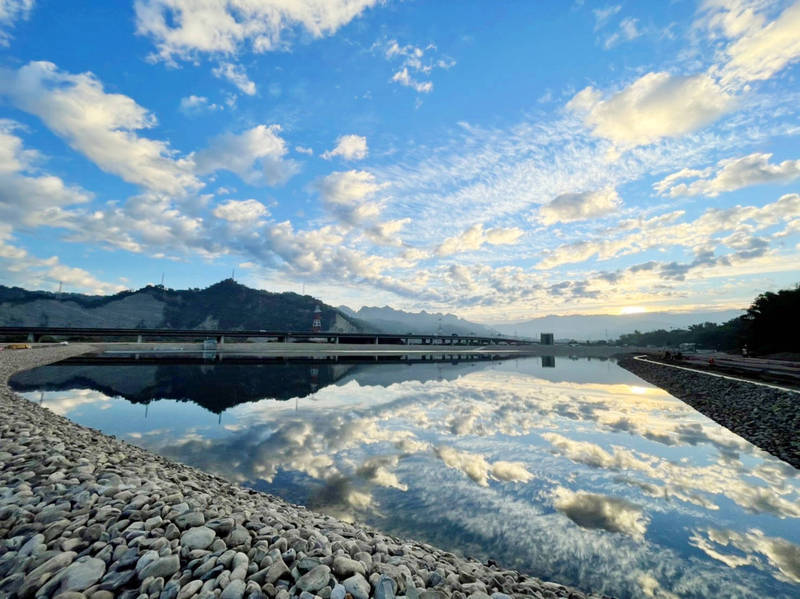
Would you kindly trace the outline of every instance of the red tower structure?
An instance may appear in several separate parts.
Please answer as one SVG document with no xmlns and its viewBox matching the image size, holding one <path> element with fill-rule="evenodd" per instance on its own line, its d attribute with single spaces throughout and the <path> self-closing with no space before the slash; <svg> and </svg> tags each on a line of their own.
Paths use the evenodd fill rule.
<svg viewBox="0 0 800 599">
<path fill-rule="evenodd" d="M 312 327 L 312 332 L 317 333 L 321 332 L 322 327 L 321 318 L 322 310 L 318 304 L 315 309 L 313 314 Z"/>
</svg>

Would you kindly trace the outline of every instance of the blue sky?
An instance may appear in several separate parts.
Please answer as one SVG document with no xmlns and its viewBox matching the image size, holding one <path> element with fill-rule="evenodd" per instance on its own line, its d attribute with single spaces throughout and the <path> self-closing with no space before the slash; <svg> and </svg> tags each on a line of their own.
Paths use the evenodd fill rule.
<svg viewBox="0 0 800 599">
<path fill-rule="evenodd" d="M 258 289 L 306 291 L 332 303 L 451 311 L 476 320 L 499 322 L 553 313 L 608 313 L 743 307 L 760 291 L 797 284 L 800 249 L 799 2 L 725 1 L 655 3 L 523 2 L 437 2 L 357 0 L 146 0 L 106 3 L 0 0 L 0 284 L 107 293 L 161 281 L 174 288 L 202 287 L 231 275 Z"/>
</svg>

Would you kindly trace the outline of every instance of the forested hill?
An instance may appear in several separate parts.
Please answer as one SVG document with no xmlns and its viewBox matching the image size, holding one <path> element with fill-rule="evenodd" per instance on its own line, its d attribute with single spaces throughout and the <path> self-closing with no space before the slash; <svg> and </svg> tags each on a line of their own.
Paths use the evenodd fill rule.
<svg viewBox="0 0 800 599">
<path fill-rule="evenodd" d="M 125 291 L 111 296 L 96 296 L 77 294 L 61 294 L 0 286 L 0 326 L 56 326 L 141 328 L 222 329 L 270 329 L 304 331 L 310 330 L 315 307 L 319 305 L 322 311 L 322 330 L 353 332 L 364 330 L 364 326 L 357 320 L 310 296 L 288 292 L 276 293 L 252 289 L 228 279 L 204 289 L 175 290 L 157 286 L 148 286 L 136 291 Z"/>
</svg>

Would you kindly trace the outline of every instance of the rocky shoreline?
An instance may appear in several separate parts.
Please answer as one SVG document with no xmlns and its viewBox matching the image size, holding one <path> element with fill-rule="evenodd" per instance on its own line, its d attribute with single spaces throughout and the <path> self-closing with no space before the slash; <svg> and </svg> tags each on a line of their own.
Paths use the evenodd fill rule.
<svg viewBox="0 0 800 599">
<path fill-rule="evenodd" d="M 117 439 L 76 424 L 13 394 L 6 383 L 12 373 L 89 351 L 89 345 L 0 352 L 0 467 L 0 596 L 13 598 L 106 599 L 187 599 L 191 598 L 254 599 L 265 597 L 315 599 L 468 598 L 476 599 L 518 597 L 586 599 L 601 597 L 456 555 L 423 543 L 389 536 L 369 528 L 348 524 L 158 456 Z"/>
<path fill-rule="evenodd" d="M 795 467 L 800 468 L 800 395 L 754 384 L 710 376 L 704 374 L 675 369 L 668 366 L 635 360 L 631 355 L 619 359 L 618 364 L 646 381 L 663 389 L 748 441 Z"/>
</svg>

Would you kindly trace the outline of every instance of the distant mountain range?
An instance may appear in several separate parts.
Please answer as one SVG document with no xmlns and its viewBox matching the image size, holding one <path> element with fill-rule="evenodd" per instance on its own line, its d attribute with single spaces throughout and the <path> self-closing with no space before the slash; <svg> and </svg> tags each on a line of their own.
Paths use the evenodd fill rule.
<svg viewBox="0 0 800 599">
<path fill-rule="evenodd" d="M 721 323 L 741 315 L 742 311 L 733 310 L 685 313 L 657 312 L 627 315 L 591 315 L 547 316 L 517 323 L 490 326 L 468 321 L 450 313 L 408 312 L 387 307 L 362 307 L 357 312 L 346 306 L 332 307 L 310 296 L 288 292 L 278 293 L 252 289 L 228 279 L 204 289 L 176 290 L 153 286 L 106 296 L 30 291 L 16 287 L 0 286 L 0 326 L 37 326 L 138 328 L 227 329 L 271 329 L 310 331 L 314 308 L 320 305 L 323 330 L 343 332 L 369 332 L 492 336 L 500 334 L 538 339 L 541 332 L 553 333 L 556 339 L 594 340 L 615 339 L 623 334 L 684 327 L 703 322 Z"/>
<path fill-rule="evenodd" d="M 693 312 L 680 313 L 676 312 L 654 312 L 625 315 L 571 315 L 563 316 L 551 315 L 511 324 L 496 325 L 494 328 L 504 334 L 538 338 L 541 332 L 553 333 L 556 339 L 572 339 L 580 341 L 609 339 L 613 340 L 624 334 L 632 333 L 637 330 L 642 332 L 663 329 L 682 328 L 705 322 L 722 323 L 741 315 L 745 310 L 725 310 L 723 311 Z"/>
<path fill-rule="evenodd" d="M 157 286 L 148 286 L 135 291 L 125 291 L 111 296 L 94 296 L 70 293 L 64 294 L 0 286 L 0 326 L 46 326 L 69 327 L 126 328 L 226 329 L 257 330 L 263 329 L 305 331 L 310 331 L 315 307 L 320 306 L 323 331 L 356 332 L 365 330 L 366 325 L 310 296 L 291 293 L 275 293 L 252 289 L 228 279 L 204 289 L 175 290 Z"/>
<path fill-rule="evenodd" d="M 357 312 L 346 306 L 338 306 L 339 310 L 349 316 L 369 325 L 374 329 L 389 333 L 404 334 L 408 333 L 431 334 L 440 333 L 446 335 L 456 334 L 466 335 L 492 336 L 497 335 L 497 331 L 487 326 L 465 320 L 452 314 L 430 313 L 423 311 L 415 313 L 394 309 L 388 306 L 380 307 L 362 307 Z"/>
</svg>

